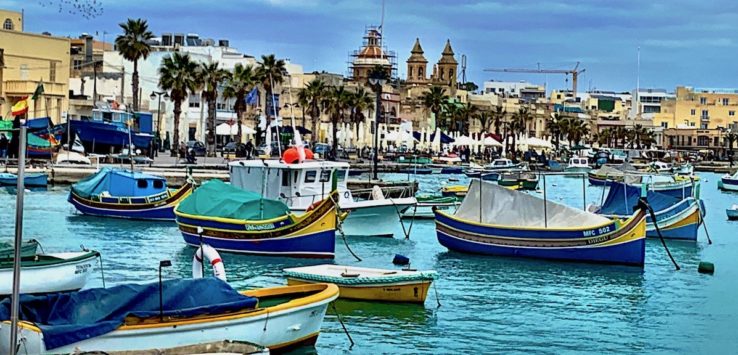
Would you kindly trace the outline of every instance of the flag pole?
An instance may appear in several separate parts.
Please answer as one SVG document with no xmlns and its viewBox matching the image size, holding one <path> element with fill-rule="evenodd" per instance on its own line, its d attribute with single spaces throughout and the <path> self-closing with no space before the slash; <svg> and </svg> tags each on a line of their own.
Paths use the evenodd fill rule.
<svg viewBox="0 0 738 355">
<path fill-rule="evenodd" d="M 21 126 L 19 132 L 19 144 L 17 178 L 15 236 L 14 245 L 13 276 L 11 304 L 11 322 L 10 347 L 10 355 L 16 355 L 17 345 L 19 314 L 20 276 L 23 221 L 23 211 L 25 184 L 24 186 L 26 146 L 26 126 Z"/>
</svg>

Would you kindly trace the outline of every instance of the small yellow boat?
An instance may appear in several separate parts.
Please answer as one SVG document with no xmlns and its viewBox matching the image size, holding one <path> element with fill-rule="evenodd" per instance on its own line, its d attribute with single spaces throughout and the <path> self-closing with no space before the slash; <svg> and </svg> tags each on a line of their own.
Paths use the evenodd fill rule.
<svg viewBox="0 0 738 355">
<path fill-rule="evenodd" d="M 317 283 L 333 283 L 339 287 L 339 298 L 374 301 L 420 303 L 424 303 L 432 283 L 437 276 L 436 271 L 396 270 L 357 267 L 338 265 L 325 264 L 320 265 L 283 269 L 289 285 L 297 285 Z"/>
<path fill-rule="evenodd" d="M 467 194 L 468 190 L 468 186 L 464 185 L 451 185 L 449 186 L 443 187 L 441 190 L 443 196 L 448 197 L 459 197 L 463 198 Z"/>
</svg>

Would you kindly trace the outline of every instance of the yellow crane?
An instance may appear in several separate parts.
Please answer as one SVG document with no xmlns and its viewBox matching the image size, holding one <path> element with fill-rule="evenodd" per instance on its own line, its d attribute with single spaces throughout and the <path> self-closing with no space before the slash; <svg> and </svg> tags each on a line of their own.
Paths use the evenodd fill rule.
<svg viewBox="0 0 738 355">
<path fill-rule="evenodd" d="M 522 73 L 547 74 L 563 74 L 567 75 L 567 81 L 568 79 L 568 75 L 572 75 L 572 91 L 575 98 L 577 91 L 577 85 L 578 75 L 586 71 L 583 69 L 578 69 L 580 63 L 578 61 L 574 68 L 569 70 L 565 69 L 527 69 L 505 68 L 496 68 L 486 69 L 483 71 L 490 72 Z"/>
</svg>

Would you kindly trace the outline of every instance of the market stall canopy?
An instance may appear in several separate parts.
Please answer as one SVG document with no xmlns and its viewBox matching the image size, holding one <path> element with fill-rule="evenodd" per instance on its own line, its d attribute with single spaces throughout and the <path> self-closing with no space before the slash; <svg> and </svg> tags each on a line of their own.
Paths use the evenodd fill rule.
<svg viewBox="0 0 738 355">
<path fill-rule="evenodd" d="M 237 135 L 238 126 L 234 124 L 222 123 L 216 127 L 216 135 Z M 255 130 L 242 124 L 241 126 L 242 134 L 256 134 Z"/>
<path fill-rule="evenodd" d="M 454 142 L 455 140 L 442 132 L 440 132 L 440 143 L 445 144 L 449 144 Z M 431 136 L 430 140 L 433 141 L 435 140 L 436 132 L 435 132 L 431 134 Z"/>
<path fill-rule="evenodd" d="M 545 148 L 549 149 L 553 146 L 552 145 L 549 141 L 534 137 L 527 137 L 529 138 L 524 138 L 520 139 L 517 143 L 518 146 L 527 146 L 531 148 Z"/>
<path fill-rule="evenodd" d="M 458 146 L 474 146 L 479 144 L 479 142 L 467 136 L 462 135 L 458 137 L 457 137 L 453 143 L 451 144 Z"/>
<path fill-rule="evenodd" d="M 502 144 L 493 138 L 488 136 L 483 139 L 482 144 L 485 146 L 493 146 L 502 147 Z"/>
</svg>

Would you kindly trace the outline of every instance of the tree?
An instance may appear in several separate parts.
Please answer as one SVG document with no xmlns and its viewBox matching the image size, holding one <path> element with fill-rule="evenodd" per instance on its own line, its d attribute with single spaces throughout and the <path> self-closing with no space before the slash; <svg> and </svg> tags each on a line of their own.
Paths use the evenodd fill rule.
<svg viewBox="0 0 738 355">
<path fill-rule="evenodd" d="M 325 102 L 326 111 L 330 116 L 332 124 L 332 148 L 335 155 L 338 151 L 338 146 L 337 133 L 339 121 L 345 120 L 344 111 L 345 109 L 349 108 L 350 100 L 350 93 L 342 86 L 340 86 L 331 88 Z"/>
<path fill-rule="evenodd" d="M 553 114 L 551 118 L 547 120 L 546 125 L 547 130 L 552 137 L 556 152 L 559 150 L 561 135 L 561 130 L 562 126 L 561 123 L 563 118 L 558 112 Z"/>
<path fill-rule="evenodd" d="M 493 117 L 495 130 L 495 134 L 500 137 L 500 127 L 503 122 L 506 115 L 506 111 L 502 105 L 496 107 L 494 112 L 493 113 Z"/>
<path fill-rule="evenodd" d="M 320 78 L 315 78 L 306 84 L 306 86 L 299 91 L 298 96 L 305 100 L 307 106 L 309 107 L 308 112 L 311 118 L 312 126 L 312 140 L 317 142 L 318 130 L 318 121 L 320 120 L 321 104 L 324 100 L 327 93 L 327 88 L 324 82 Z"/>
<path fill-rule="evenodd" d="M 115 45 L 120 55 L 125 59 L 133 62 L 132 84 L 133 104 L 133 111 L 139 111 L 139 82 L 138 63 L 139 59 L 146 59 L 151 51 L 148 41 L 154 37 L 153 33 L 149 31 L 147 21 L 139 18 L 134 20 L 129 18 L 126 23 L 120 23 L 119 26 L 123 29 L 124 33 L 116 38 Z"/>
<path fill-rule="evenodd" d="M 355 125 L 356 129 L 356 138 L 358 141 L 358 126 L 360 122 L 366 122 L 367 117 L 363 111 L 370 110 L 373 105 L 375 100 L 373 98 L 362 86 L 354 93 L 350 95 L 351 112 L 351 122 Z"/>
<path fill-rule="evenodd" d="M 189 95 L 197 90 L 197 81 L 196 74 L 198 66 L 188 55 L 179 52 L 175 52 L 171 55 L 164 58 L 159 69 L 159 86 L 164 90 L 169 91 L 170 98 L 174 104 L 174 120 L 173 141 L 171 153 L 173 157 L 177 155 L 177 150 L 180 143 L 179 136 L 179 127 L 182 103 Z"/>
<path fill-rule="evenodd" d="M 432 86 L 428 92 L 424 93 L 421 97 L 422 102 L 426 109 L 433 113 L 435 122 L 434 123 L 435 127 L 439 127 L 438 123 L 441 111 L 443 110 L 443 106 L 447 103 L 449 98 L 446 94 L 446 90 L 439 86 Z"/>
<path fill-rule="evenodd" d="M 459 108 L 458 115 L 457 120 L 458 118 L 457 125 L 458 125 L 457 130 L 468 136 L 469 132 L 469 125 L 471 124 L 471 120 L 477 117 L 480 111 L 478 107 L 469 103 L 467 103 L 460 107 Z"/>
<path fill-rule="evenodd" d="M 247 95 L 260 80 L 256 70 L 250 65 L 245 66 L 238 62 L 230 74 L 226 79 L 223 91 L 224 98 L 235 98 L 234 110 L 236 113 L 236 119 L 237 129 L 236 140 L 238 143 L 242 142 L 242 126 L 243 114 L 246 110 L 247 106 L 245 100 Z"/>
<path fill-rule="evenodd" d="M 217 61 L 212 63 L 201 63 L 199 67 L 197 79 L 198 83 L 202 90 L 201 96 L 207 103 L 208 108 L 207 115 L 207 147 L 209 156 L 215 156 L 215 143 L 216 138 L 215 131 L 216 107 L 218 96 L 218 90 L 222 83 L 228 78 L 230 73 L 227 70 L 220 68 Z"/>
<path fill-rule="evenodd" d="M 284 60 L 276 59 L 274 54 L 262 55 L 260 64 L 258 68 L 258 75 L 266 92 L 267 103 L 266 108 L 273 104 L 273 94 L 274 86 L 282 84 L 287 73 Z M 278 107 L 273 107 L 273 114 L 277 117 L 279 109 Z M 266 115 L 270 115 L 268 111 Z"/>
<path fill-rule="evenodd" d="M 490 123 L 491 123 L 493 118 L 493 114 L 490 111 L 486 110 L 480 110 L 478 114 L 474 117 L 479 121 L 481 128 L 481 132 L 483 133 L 487 133 L 489 129 Z"/>
<path fill-rule="evenodd" d="M 473 92 L 479 89 L 478 85 L 477 85 L 473 82 L 467 82 L 465 83 L 459 84 L 459 88 L 463 90 Z"/>
<path fill-rule="evenodd" d="M 513 135 L 512 145 L 513 147 L 513 155 L 515 158 L 517 149 L 516 143 L 516 138 L 518 134 L 522 133 L 527 132 L 527 128 L 528 124 L 532 117 L 529 110 L 527 106 L 521 106 L 518 111 L 519 112 L 514 113 L 511 121 L 510 130 Z"/>
</svg>

